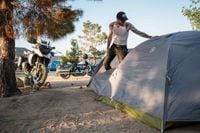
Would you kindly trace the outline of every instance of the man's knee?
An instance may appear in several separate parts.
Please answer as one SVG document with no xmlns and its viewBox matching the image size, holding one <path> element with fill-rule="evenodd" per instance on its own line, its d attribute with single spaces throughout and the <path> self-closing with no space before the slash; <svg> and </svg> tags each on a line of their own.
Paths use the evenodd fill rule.
<svg viewBox="0 0 200 133">
<path fill-rule="evenodd" d="M 123 61 L 127 54 L 122 54 L 124 55 L 119 56 L 119 62 Z"/>
<path fill-rule="evenodd" d="M 118 57 L 120 63 L 124 58 L 125 58 L 128 53 L 129 52 L 125 49 L 122 49 L 122 50 L 118 52 Z"/>
</svg>

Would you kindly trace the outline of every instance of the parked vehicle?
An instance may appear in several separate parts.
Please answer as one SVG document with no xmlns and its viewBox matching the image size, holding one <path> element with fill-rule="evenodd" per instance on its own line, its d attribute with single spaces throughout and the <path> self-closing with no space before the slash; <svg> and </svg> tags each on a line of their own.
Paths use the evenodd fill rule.
<svg viewBox="0 0 200 133">
<path fill-rule="evenodd" d="M 38 43 L 33 46 L 33 51 L 29 51 L 24 53 L 24 56 L 19 57 L 18 63 L 18 67 L 21 69 L 22 69 L 26 76 L 25 80 L 25 82 L 27 77 L 31 77 L 31 82 L 38 85 L 38 86 L 42 86 L 46 79 L 48 74 L 48 68 L 47 68 L 50 61 L 51 57 L 53 57 L 55 53 L 51 51 L 56 48 L 55 47 L 51 47 L 50 44 L 45 41 L 41 41 L 41 43 Z"/>
<path fill-rule="evenodd" d="M 70 64 L 66 65 L 60 65 L 57 70 L 56 73 L 58 75 L 62 78 L 64 79 L 68 79 L 71 75 L 74 76 L 86 76 L 84 75 L 92 76 L 93 72 L 94 72 L 94 68 L 95 66 L 91 64 L 86 60 L 83 61 L 79 63 Z"/>
<path fill-rule="evenodd" d="M 57 67 L 61 64 L 61 62 L 57 60 L 53 61 L 48 64 L 48 69 L 51 71 L 56 71 Z"/>
</svg>

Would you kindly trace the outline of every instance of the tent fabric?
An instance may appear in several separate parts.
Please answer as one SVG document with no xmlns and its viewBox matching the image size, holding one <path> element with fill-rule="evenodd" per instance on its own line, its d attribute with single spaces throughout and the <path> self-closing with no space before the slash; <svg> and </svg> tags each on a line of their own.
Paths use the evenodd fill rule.
<svg viewBox="0 0 200 133">
<path fill-rule="evenodd" d="M 168 68 L 168 72 L 167 74 L 170 79 L 170 83 L 169 84 L 166 88 L 167 93 L 166 102 L 165 121 L 200 121 L 200 84 L 199 79 L 200 81 L 200 32 L 189 32 L 189 34 L 186 32 L 182 33 L 177 34 L 172 43 L 169 52 Z"/>
<path fill-rule="evenodd" d="M 181 32 L 164 35 L 157 39 L 152 39 L 144 42 L 129 52 L 125 59 L 118 65 L 117 59 L 114 59 L 111 65 L 114 68 L 106 72 L 101 62 L 97 71 L 93 77 L 89 85 L 98 95 L 105 96 L 124 104 L 149 114 L 165 122 L 170 121 L 200 121 L 200 47 L 200 31 L 184 31 L 186 32 Z"/>
</svg>

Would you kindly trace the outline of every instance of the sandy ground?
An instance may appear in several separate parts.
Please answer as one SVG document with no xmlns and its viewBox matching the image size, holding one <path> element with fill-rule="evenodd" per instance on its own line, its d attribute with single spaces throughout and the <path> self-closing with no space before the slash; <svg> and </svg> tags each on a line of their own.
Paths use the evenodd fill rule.
<svg viewBox="0 0 200 133">
<path fill-rule="evenodd" d="M 34 93 L 30 93 L 30 88 L 26 87 L 25 91 L 23 96 L 14 97 L 8 98 L 4 98 L 0 99 L 0 132 L 3 133 L 36 133 L 40 132 L 57 133 L 98 133 L 157 133 L 157 130 L 139 122 L 135 121 L 131 118 L 130 118 L 125 114 L 106 105 L 100 102 L 95 100 L 96 94 L 91 90 L 85 87 L 88 81 L 88 77 L 71 78 L 70 80 L 64 80 L 51 74 L 50 75 L 47 81 L 51 82 L 52 88 L 48 89 L 43 89 L 38 92 Z"/>
<path fill-rule="evenodd" d="M 55 77 L 53 73 L 51 73 L 47 80 L 51 83 L 52 88 L 46 89 L 42 89 L 38 92 L 34 93 L 30 93 L 30 87 L 23 88 L 24 94 L 21 96 L 8 98 L 4 98 L 0 99 L 0 132 L 3 133 L 72 133 L 136 133 L 159 133 L 159 131 L 155 129 L 137 121 L 129 117 L 125 114 L 111 107 L 100 102 L 95 100 L 96 94 L 91 90 L 85 86 L 88 81 L 88 77 L 70 78 L 70 80 L 63 80 L 59 77 Z"/>
</svg>

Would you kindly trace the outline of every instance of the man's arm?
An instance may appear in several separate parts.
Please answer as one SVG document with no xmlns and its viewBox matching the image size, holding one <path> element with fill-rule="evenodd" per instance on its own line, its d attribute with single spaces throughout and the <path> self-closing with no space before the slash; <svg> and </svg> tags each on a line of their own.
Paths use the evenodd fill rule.
<svg viewBox="0 0 200 133">
<path fill-rule="evenodd" d="M 130 30 L 133 32 L 142 37 L 149 38 L 149 39 L 153 37 L 149 35 L 136 29 L 134 30 Z"/>
<path fill-rule="evenodd" d="M 140 36 L 142 37 L 149 38 L 149 39 L 153 37 L 149 35 L 141 31 L 140 31 L 134 27 L 131 23 L 128 23 L 128 27 L 130 31 L 131 30 L 134 34 L 135 33 Z"/>
</svg>

